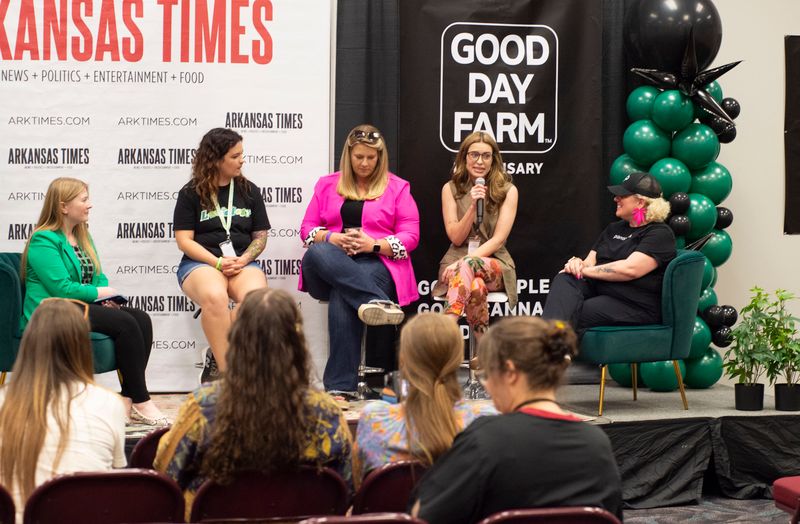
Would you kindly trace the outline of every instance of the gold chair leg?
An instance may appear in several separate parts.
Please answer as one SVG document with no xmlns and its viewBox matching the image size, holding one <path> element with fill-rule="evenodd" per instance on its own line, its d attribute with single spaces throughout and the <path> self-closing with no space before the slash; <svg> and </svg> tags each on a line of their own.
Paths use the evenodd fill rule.
<svg viewBox="0 0 800 524">
<path fill-rule="evenodd" d="M 118 379 L 121 386 L 123 383 L 123 377 L 119 369 L 116 370 L 118 377 Z"/>
<path fill-rule="evenodd" d="M 632 386 L 633 394 L 633 400 L 635 401 L 637 400 L 638 372 L 638 367 L 637 363 L 631 363 Z"/>
<path fill-rule="evenodd" d="M 685 410 L 688 410 L 688 402 L 686 396 L 683 382 L 678 361 L 673 359 L 673 364 L 676 375 L 683 404 Z"/>
<path fill-rule="evenodd" d="M 598 416 L 602 416 L 603 412 L 603 407 L 605 387 L 605 382 L 608 365 L 603 365 L 601 369 L 600 395 L 599 399 L 599 403 Z"/>
<path fill-rule="evenodd" d="M 0 373 L 0 385 L 4 385 L 7 373 L 7 372 L 3 371 L 5 372 Z"/>
</svg>

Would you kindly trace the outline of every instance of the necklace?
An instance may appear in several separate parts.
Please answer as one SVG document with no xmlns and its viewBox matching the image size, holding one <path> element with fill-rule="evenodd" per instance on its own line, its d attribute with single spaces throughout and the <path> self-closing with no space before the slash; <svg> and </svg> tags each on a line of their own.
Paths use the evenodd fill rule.
<svg viewBox="0 0 800 524">
<path fill-rule="evenodd" d="M 534 398 L 523 401 L 513 408 L 512 413 L 517 411 L 524 406 L 530 404 L 537 402 L 547 401 L 552 403 L 559 407 L 558 403 L 553 399 L 540 397 L 541 398 Z"/>
</svg>

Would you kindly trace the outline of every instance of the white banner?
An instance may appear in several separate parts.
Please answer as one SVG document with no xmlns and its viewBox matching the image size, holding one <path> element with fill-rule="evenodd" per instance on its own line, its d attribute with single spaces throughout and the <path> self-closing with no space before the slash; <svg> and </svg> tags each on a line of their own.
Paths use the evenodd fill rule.
<svg viewBox="0 0 800 524">
<path fill-rule="evenodd" d="M 229 127 L 244 135 L 245 175 L 261 188 L 272 228 L 266 250 L 259 260 L 271 286 L 295 292 L 302 253 L 299 224 L 317 177 L 329 172 L 331 3 L 317 0 L 153 0 L 13 1 L 0 10 L 0 98 L 3 102 L 0 117 L 0 251 L 21 252 L 39 213 L 48 183 L 58 176 L 72 176 L 89 182 L 92 204 L 90 228 L 111 285 L 131 298 L 132 305 L 150 313 L 154 326 L 154 343 L 147 374 L 150 391 L 186 391 L 197 385 L 197 363 L 206 344 L 199 320 L 192 319 L 196 306 L 180 291 L 175 274 L 181 255 L 174 241 L 172 218 L 177 191 L 189 180 L 193 153 L 203 134 L 213 127 Z M 324 364 L 327 348 L 326 311 L 307 295 L 297 293 L 305 314 L 316 366 Z"/>
</svg>

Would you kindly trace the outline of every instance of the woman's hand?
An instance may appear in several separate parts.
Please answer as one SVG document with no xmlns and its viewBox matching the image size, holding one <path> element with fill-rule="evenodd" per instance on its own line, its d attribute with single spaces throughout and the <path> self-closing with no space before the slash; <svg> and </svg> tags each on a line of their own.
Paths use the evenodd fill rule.
<svg viewBox="0 0 800 524">
<path fill-rule="evenodd" d="M 571 257 L 565 264 L 562 272 L 572 275 L 579 279 L 583 278 L 582 272 L 585 266 L 584 260 L 578 257 Z"/>
<path fill-rule="evenodd" d="M 223 274 L 227 277 L 231 277 L 237 275 L 241 271 L 245 264 L 241 259 L 241 257 L 223 257 L 220 265 L 220 269 Z"/>
<path fill-rule="evenodd" d="M 485 200 L 486 196 L 486 185 L 473 185 L 470 191 L 470 196 L 473 202 L 473 205 L 477 205 L 477 200 Z"/>
<path fill-rule="evenodd" d="M 352 256 L 359 253 L 366 253 L 371 252 L 376 240 L 364 233 L 362 229 L 352 228 L 344 235 L 343 245 L 344 243 L 344 248 L 348 255 Z"/>
<path fill-rule="evenodd" d="M 442 274 L 442 278 L 443 282 L 448 283 L 455 275 L 458 265 L 458 260 L 446 267 Z"/>
</svg>

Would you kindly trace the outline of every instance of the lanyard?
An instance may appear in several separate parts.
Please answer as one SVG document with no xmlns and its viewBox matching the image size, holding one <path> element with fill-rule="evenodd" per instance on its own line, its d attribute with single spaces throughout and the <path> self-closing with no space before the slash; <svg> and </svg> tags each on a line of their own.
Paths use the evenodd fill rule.
<svg viewBox="0 0 800 524">
<path fill-rule="evenodd" d="M 227 222 L 220 208 L 216 195 L 214 195 L 213 201 L 222 226 L 226 233 L 228 239 L 230 239 L 230 231 L 233 215 L 233 210 L 234 182 L 232 179 L 229 186 L 228 211 Z"/>
</svg>

